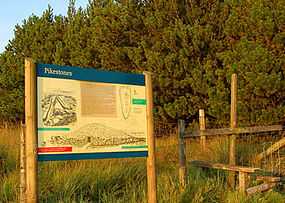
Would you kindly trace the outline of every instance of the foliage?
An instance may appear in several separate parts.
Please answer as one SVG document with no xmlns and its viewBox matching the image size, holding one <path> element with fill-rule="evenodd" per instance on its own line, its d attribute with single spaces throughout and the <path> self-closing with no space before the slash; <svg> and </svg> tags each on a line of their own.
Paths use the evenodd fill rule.
<svg viewBox="0 0 285 203">
<path fill-rule="evenodd" d="M 156 116 L 167 121 L 174 121 L 180 117 L 194 122 L 198 118 L 198 109 L 203 107 L 216 124 L 224 125 L 228 123 L 230 104 L 230 77 L 235 71 L 238 75 L 239 91 L 239 121 L 241 125 L 248 125 L 279 122 L 285 116 L 285 68 L 284 46 L 285 42 L 285 3 L 281 0 L 270 1 L 260 0 L 238 1 L 234 0 L 220 1 L 199 0 L 187 1 L 178 0 L 166 1 L 142 1 L 138 0 L 124 1 L 90 0 L 86 9 L 75 9 L 74 1 L 70 1 L 67 16 L 54 15 L 51 6 L 40 16 L 31 16 L 15 27 L 15 37 L 9 42 L 4 53 L 0 54 L 0 119 L 8 120 L 19 119 L 23 117 L 23 63 L 24 57 L 32 57 L 36 62 L 97 68 L 117 71 L 140 72 L 147 70 L 153 73 L 155 111 Z"/>
</svg>

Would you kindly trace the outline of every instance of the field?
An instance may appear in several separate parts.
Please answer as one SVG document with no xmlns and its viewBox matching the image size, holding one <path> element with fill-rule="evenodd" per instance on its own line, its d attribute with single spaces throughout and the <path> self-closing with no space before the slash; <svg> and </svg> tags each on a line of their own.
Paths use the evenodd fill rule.
<svg viewBox="0 0 285 203">
<path fill-rule="evenodd" d="M 50 162 L 40 163 L 38 171 L 39 183 L 39 194 L 40 202 L 100 202 L 123 203 L 128 202 L 132 203 L 147 202 L 146 179 L 146 158 L 138 158 L 136 159 L 120 159 Z M 170 137 L 157 139 L 157 162 L 158 202 L 207 202 L 236 203 L 240 202 L 257 203 L 277 203 L 284 202 L 285 197 L 284 190 L 281 188 L 264 193 L 251 196 L 244 195 L 228 187 L 226 181 L 227 174 L 222 171 L 213 170 L 207 171 L 188 166 L 188 185 L 183 192 L 179 187 L 178 172 L 177 140 L 175 135 Z M 19 134 L 19 129 L 14 128 L 12 129 L 0 129 L 0 202 L 19 202 Z M 208 146 L 207 153 L 201 153 L 199 146 L 194 140 L 187 143 L 187 159 L 203 159 L 222 162 L 227 162 L 227 142 L 223 140 L 212 140 Z M 248 160 L 252 152 L 247 148 L 240 145 L 238 149 L 240 158 L 239 161 L 249 165 Z M 257 184 L 253 181 L 252 185 Z"/>
</svg>

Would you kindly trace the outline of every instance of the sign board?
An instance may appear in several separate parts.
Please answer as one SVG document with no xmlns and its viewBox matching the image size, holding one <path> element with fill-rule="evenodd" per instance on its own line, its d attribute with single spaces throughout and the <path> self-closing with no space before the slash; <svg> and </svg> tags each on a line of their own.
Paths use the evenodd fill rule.
<svg viewBox="0 0 285 203">
<path fill-rule="evenodd" d="M 47 160 L 60 160 L 83 159 L 127 157 L 142 157 L 147 156 L 147 114 L 145 78 L 144 74 L 133 74 L 117 72 L 108 72 L 87 68 L 71 67 L 46 64 L 36 64 L 37 85 L 38 151 L 38 160 L 42 161 Z"/>
</svg>

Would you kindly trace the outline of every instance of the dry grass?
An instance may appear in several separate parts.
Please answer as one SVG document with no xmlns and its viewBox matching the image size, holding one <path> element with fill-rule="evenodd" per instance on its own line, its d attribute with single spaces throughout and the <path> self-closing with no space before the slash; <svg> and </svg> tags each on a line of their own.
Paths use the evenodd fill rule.
<svg viewBox="0 0 285 203">
<path fill-rule="evenodd" d="M 40 202 L 116 202 L 129 203 L 146 202 L 147 197 L 146 184 L 146 158 L 137 158 L 135 159 L 118 159 L 96 160 L 69 161 L 53 162 L 44 162 L 39 164 L 39 190 Z M 219 202 L 223 203 L 232 202 L 261 202 L 268 203 L 274 202 L 278 203 L 284 201 L 284 195 L 276 192 L 271 192 L 250 197 L 244 196 L 227 188 L 225 181 L 225 174 L 215 171 L 205 172 L 196 168 L 189 167 L 188 185 L 184 192 L 179 189 L 178 174 L 178 144 L 176 136 L 162 138 L 157 140 L 157 163 L 158 185 L 158 200 L 165 203 L 174 202 Z M 2 129 L 0 132 L 0 155 L 5 161 L 3 166 L 0 170 L 0 202 L 14 202 L 18 201 L 19 171 L 18 167 L 19 145 L 19 129 Z M 220 140 L 214 140 L 208 143 L 206 151 L 202 153 L 198 142 L 193 140 L 187 140 L 187 155 L 188 159 L 201 159 L 222 162 L 227 162 L 227 141 L 222 139 Z"/>
</svg>

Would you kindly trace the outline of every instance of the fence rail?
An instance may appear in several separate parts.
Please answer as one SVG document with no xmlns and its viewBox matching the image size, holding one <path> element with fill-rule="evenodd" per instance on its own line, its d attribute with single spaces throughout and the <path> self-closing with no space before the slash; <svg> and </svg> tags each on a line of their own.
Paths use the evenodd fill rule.
<svg viewBox="0 0 285 203">
<path fill-rule="evenodd" d="M 269 132 L 280 131 L 285 130 L 285 126 L 281 125 L 273 125 L 269 126 L 256 126 L 252 127 L 236 128 L 233 129 L 229 128 L 211 129 L 200 130 L 194 131 L 186 131 L 184 137 L 187 138 L 193 137 L 208 136 L 226 135 L 239 134 L 256 133 Z"/>
</svg>

